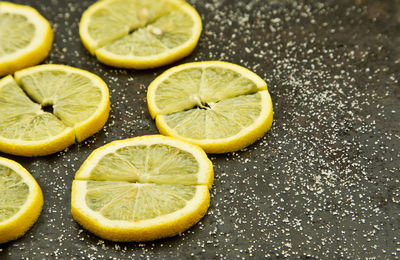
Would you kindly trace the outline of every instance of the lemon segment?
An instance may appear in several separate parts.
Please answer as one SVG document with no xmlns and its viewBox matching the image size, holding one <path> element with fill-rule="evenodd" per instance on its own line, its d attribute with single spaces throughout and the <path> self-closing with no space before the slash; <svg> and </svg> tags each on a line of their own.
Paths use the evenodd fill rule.
<svg viewBox="0 0 400 260">
<path fill-rule="evenodd" d="M 190 63 L 178 66 L 168 70 L 154 80 L 149 86 L 147 98 L 149 111 L 152 117 L 155 118 L 157 127 L 161 134 L 172 136 L 199 145 L 208 153 L 222 153 L 240 150 L 263 136 L 271 128 L 273 117 L 273 107 L 266 83 L 254 73 L 240 66 L 224 62 L 210 62 Z"/>
<path fill-rule="evenodd" d="M 107 86 L 100 78 L 93 74 L 85 71 L 62 65 L 41 65 L 22 70 L 15 73 L 15 78 L 8 76 L 0 80 L 0 151 L 21 156 L 37 156 L 50 154 L 62 150 L 75 142 L 75 138 L 79 142 L 100 130 L 107 120 L 110 108 L 109 94 Z M 46 107 L 51 107 L 50 111 L 45 112 Z"/>
<path fill-rule="evenodd" d="M 19 164 L 11 160 L 0 157 L 0 190 L 2 191 L 0 195 L 0 244 L 19 238 L 25 234 L 37 220 L 41 212 L 43 204 L 43 197 L 41 189 L 33 177 Z"/>
<path fill-rule="evenodd" d="M 13 73 L 20 69 L 38 64 L 47 57 L 51 49 L 54 36 L 51 28 L 49 22 L 32 7 L 5 2 L 0 2 L 0 19 L 1 23 L 0 32 L 0 76 Z"/>
<path fill-rule="evenodd" d="M 213 181 L 213 169 L 212 164 L 202 149 L 191 144 L 168 137 L 156 135 L 157 136 L 146 136 L 113 142 L 97 149 L 87 159 L 76 174 L 72 189 L 71 211 L 73 216 L 83 227 L 105 239 L 117 241 L 146 241 L 175 235 L 182 232 L 199 221 L 205 214 L 210 202 L 209 190 Z"/>
<path fill-rule="evenodd" d="M 175 113 L 168 115 L 161 115 L 156 118 L 156 124 L 161 134 L 174 136 L 202 146 L 209 153 L 220 153 L 239 150 L 249 145 L 248 140 L 255 140 L 263 136 L 272 124 L 272 103 L 268 91 L 262 91 L 256 93 L 224 100 L 217 103 L 211 104 L 209 109 L 203 109 L 197 108 Z M 267 114 L 267 117 L 262 116 Z"/>
<path fill-rule="evenodd" d="M 196 10 L 184 1 L 178 0 L 155 0 L 151 1 L 129 0 L 104 0 L 94 4 L 85 11 L 80 22 L 80 35 L 84 45 L 92 55 L 95 55 L 100 62 L 116 67 L 142 69 L 158 67 L 180 59 L 191 53 L 197 44 L 201 33 L 202 27 L 201 19 Z"/>
</svg>

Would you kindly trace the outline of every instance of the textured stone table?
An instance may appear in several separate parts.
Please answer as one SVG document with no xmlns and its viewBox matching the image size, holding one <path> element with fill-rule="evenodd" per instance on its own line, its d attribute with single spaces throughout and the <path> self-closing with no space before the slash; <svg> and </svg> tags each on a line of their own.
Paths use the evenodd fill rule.
<svg viewBox="0 0 400 260">
<path fill-rule="evenodd" d="M 188 0 L 201 14 L 204 30 L 197 48 L 190 56 L 175 64 L 157 69 L 144 71 L 118 70 L 100 64 L 82 47 L 78 34 L 78 26 L 81 14 L 95 0 L 18 0 L 13 2 L 29 4 L 37 9 L 50 21 L 55 33 L 55 41 L 50 56 L 45 62 L 66 64 L 95 72 L 109 84 L 112 106 L 110 118 L 103 130 L 83 143 L 74 145 L 62 152 L 49 156 L 37 158 L 24 158 L 1 154 L 22 163 L 37 180 L 44 192 L 45 200 L 44 209 L 37 223 L 23 238 L 0 246 L 0 259 L 120 259 L 138 258 L 161 259 L 252 259 L 290 257 L 332 259 L 337 258 L 375 257 L 379 259 L 392 259 L 400 256 L 400 0 L 369 1 L 357 0 L 320 1 L 256 0 Z M 268 84 L 274 104 L 275 118 L 273 128 L 262 139 L 240 152 L 221 155 L 210 155 L 215 167 L 215 178 L 210 209 L 205 217 L 195 226 L 180 236 L 147 243 L 115 243 L 102 240 L 81 228 L 72 218 L 70 212 L 70 190 L 74 174 L 92 150 L 113 140 L 158 133 L 147 111 L 146 92 L 148 84 L 164 70 L 176 64 L 203 60 L 225 60 L 245 66 L 260 75 Z"/>
</svg>

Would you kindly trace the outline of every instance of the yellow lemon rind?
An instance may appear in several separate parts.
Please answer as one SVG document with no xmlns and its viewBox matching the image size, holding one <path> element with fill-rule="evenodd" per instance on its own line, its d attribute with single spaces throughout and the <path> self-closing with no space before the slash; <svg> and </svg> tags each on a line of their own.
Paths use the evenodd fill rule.
<svg viewBox="0 0 400 260">
<path fill-rule="evenodd" d="M 9 219 L 0 223 L 0 244 L 8 242 L 17 239 L 21 237 L 32 227 L 39 217 L 42 210 L 43 204 L 43 195 L 41 189 L 35 180 L 28 171 L 19 164 L 11 160 L 0 157 L 0 163 L 7 166 L 23 176 L 24 181 L 29 185 L 30 191 L 30 195 L 28 199 L 24 205 L 16 215 Z"/>
</svg>

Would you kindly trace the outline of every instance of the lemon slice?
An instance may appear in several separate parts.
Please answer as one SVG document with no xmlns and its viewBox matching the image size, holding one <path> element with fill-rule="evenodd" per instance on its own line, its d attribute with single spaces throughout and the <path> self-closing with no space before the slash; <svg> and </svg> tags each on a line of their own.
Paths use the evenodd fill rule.
<svg viewBox="0 0 400 260">
<path fill-rule="evenodd" d="M 53 38 L 53 32 L 48 21 L 43 17 L 34 9 L 28 6 L 14 4 L 6 2 L 0 2 L 0 76 L 13 73 L 20 69 L 38 64 L 47 57 L 52 46 Z"/>
<path fill-rule="evenodd" d="M 180 0 L 105 0 L 96 2 L 85 11 L 80 22 L 80 34 L 82 42 L 92 55 L 95 55 L 100 62 L 111 66 L 125 68 L 144 69 L 157 67 L 174 62 L 190 54 L 196 46 L 200 36 L 202 28 L 201 19 L 196 10 L 184 1 Z"/>
<path fill-rule="evenodd" d="M 108 117 L 110 106 L 108 87 L 99 77 L 86 71 L 62 65 L 40 65 L 15 72 L 15 79 L 10 75 L 0 80 L 0 151 L 12 154 L 26 156 L 36 156 L 50 154 L 62 150 L 75 142 L 75 138 L 79 142 L 100 130 L 105 123 Z"/>
<path fill-rule="evenodd" d="M 159 135 L 139 137 L 113 142 L 97 149 L 87 159 L 76 174 L 72 187 L 71 211 L 75 220 L 88 230 L 102 238 L 115 241 L 147 241 L 172 236 L 182 232 L 195 224 L 204 216 L 209 206 L 210 197 L 209 190 L 213 182 L 213 170 L 212 163 L 201 148 L 179 140 Z"/>
<path fill-rule="evenodd" d="M 41 212 L 43 204 L 43 197 L 41 189 L 33 177 L 19 164 L 11 160 L 0 157 L 0 239 L 0 243 L 4 243 L 19 238 L 25 234 L 37 220 Z"/>
<path fill-rule="evenodd" d="M 171 68 L 159 76 L 150 84 L 147 95 L 148 107 L 151 115 L 155 120 L 160 133 L 182 139 L 201 146 L 207 153 L 220 153 L 237 151 L 251 144 L 264 135 L 271 128 L 273 117 L 273 111 L 272 102 L 265 82 L 251 71 L 237 65 L 225 62 L 210 61 L 204 62 L 190 63 Z"/>
</svg>

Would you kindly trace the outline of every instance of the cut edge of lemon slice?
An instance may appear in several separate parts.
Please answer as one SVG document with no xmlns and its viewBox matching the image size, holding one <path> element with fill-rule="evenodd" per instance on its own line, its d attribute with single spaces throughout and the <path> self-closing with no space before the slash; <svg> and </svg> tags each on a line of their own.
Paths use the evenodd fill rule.
<svg viewBox="0 0 400 260">
<path fill-rule="evenodd" d="M 223 61 L 204 61 L 200 62 L 195 62 L 187 63 L 173 67 L 165 71 L 150 83 L 147 94 L 148 105 L 149 113 L 154 120 L 160 113 L 160 109 L 156 105 L 155 97 L 156 97 L 155 91 L 160 83 L 168 79 L 171 75 L 183 70 L 194 68 L 200 68 L 204 69 L 211 66 L 221 68 L 226 68 L 236 72 L 244 77 L 246 77 L 256 84 L 259 90 L 267 90 L 267 85 L 263 79 L 259 76 L 246 68 L 240 66 L 235 64 Z"/>
<path fill-rule="evenodd" d="M 74 180 L 72 186 L 71 213 L 75 220 L 88 230 L 102 238 L 113 241 L 146 241 L 159 239 L 176 235 L 186 230 L 197 223 L 206 213 L 210 203 L 210 194 L 207 185 L 197 185 L 195 196 L 189 201 L 185 207 L 172 213 L 151 219 L 134 222 L 130 221 L 112 220 L 107 219 L 97 212 L 90 209 L 85 203 L 86 187 L 87 181 L 78 180 Z"/>
<path fill-rule="evenodd" d="M 87 138 L 98 132 L 105 124 L 108 119 L 109 113 L 111 106 L 109 94 L 109 90 L 106 83 L 97 75 L 87 71 L 77 68 L 59 64 L 44 64 L 24 69 L 19 71 L 15 73 L 15 78 L 16 82 L 20 85 L 22 81 L 20 79 L 26 75 L 42 71 L 59 70 L 64 71 L 68 73 L 76 73 L 88 78 L 101 90 L 102 94 L 102 99 L 98 107 L 99 107 L 93 115 L 84 121 L 76 124 L 73 128 L 75 132 L 74 134 L 78 142 L 81 142 Z"/>
<path fill-rule="evenodd" d="M 179 142 L 174 138 L 161 135 L 146 135 L 144 136 L 136 137 L 128 139 L 114 141 L 94 150 L 84 162 L 75 175 L 75 180 L 89 180 L 91 171 L 106 154 L 114 152 L 120 148 L 132 145 L 141 145 L 164 144 L 176 147 L 193 155 L 199 164 L 199 173 L 207 173 L 199 176 L 198 182 L 205 185 L 209 188 L 211 188 L 214 178 L 213 166 L 211 161 L 208 158 L 205 152 L 198 146 L 183 140 L 179 140 Z"/>
<path fill-rule="evenodd" d="M 197 145 L 204 149 L 205 153 L 223 153 L 236 151 L 240 150 L 253 143 L 260 138 L 271 128 L 273 120 L 273 107 L 271 98 L 268 90 L 258 91 L 262 98 L 261 104 L 263 104 L 260 114 L 256 121 L 247 127 L 242 129 L 240 132 L 235 135 L 226 138 L 216 139 L 209 139 L 199 140 L 181 136 L 173 129 L 169 127 L 165 120 L 165 116 L 163 115 L 156 116 L 156 124 L 158 129 L 161 134 L 174 137 Z"/>
<path fill-rule="evenodd" d="M 73 128 L 67 128 L 62 132 L 57 135 L 51 138 L 38 141 L 29 141 L 10 139 L 0 137 L 0 147 L 2 152 L 15 155 L 22 156 L 32 157 L 39 156 L 43 156 L 55 153 L 63 150 L 71 145 L 75 143 L 75 132 Z"/>
<path fill-rule="evenodd" d="M 28 46 L 12 54 L 0 58 L 0 76 L 13 73 L 18 70 L 38 64 L 46 58 L 51 50 L 54 37 L 53 31 L 47 19 L 46 19 L 35 9 L 29 6 L 16 4 L 7 2 L 0 2 L 1 11 L 20 14 L 26 17 L 31 23 L 35 25 L 35 28 L 38 32 Z"/>
<path fill-rule="evenodd" d="M 20 238 L 22 236 L 32 227 L 39 217 L 42 210 L 43 204 L 43 194 L 41 188 L 33 177 L 26 169 L 16 162 L 2 157 L 0 157 L 0 165 L 3 165 L 9 168 L 18 173 L 29 187 L 29 195 L 27 200 L 17 213 L 9 219 L 0 222 L 0 244 L 3 243 Z"/>
<path fill-rule="evenodd" d="M 83 13 L 79 28 L 81 41 L 87 50 L 101 62 L 107 65 L 121 68 L 134 69 L 149 69 L 158 67 L 175 62 L 189 55 L 196 47 L 201 35 L 202 29 L 202 20 L 196 9 L 183 0 L 170 0 L 174 4 L 180 8 L 181 8 L 193 18 L 194 24 L 192 36 L 190 39 L 183 44 L 175 48 L 166 51 L 160 54 L 147 56 L 143 57 L 130 55 L 130 56 L 115 54 L 106 50 L 97 44 L 96 41 L 91 38 L 87 29 L 91 14 L 98 9 L 91 6 Z M 96 3 L 99 7 L 106 4 L 105 1 Z"/>
</svg>

